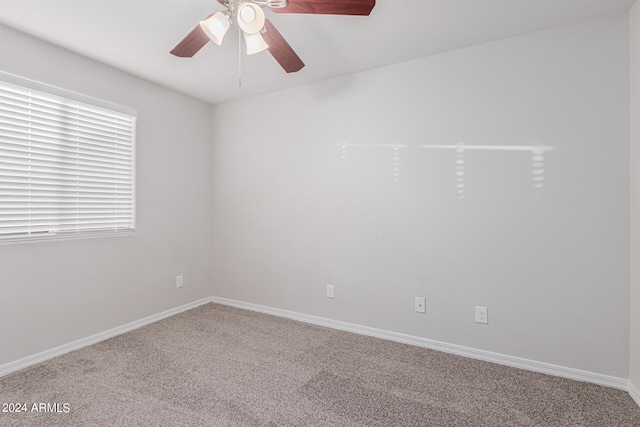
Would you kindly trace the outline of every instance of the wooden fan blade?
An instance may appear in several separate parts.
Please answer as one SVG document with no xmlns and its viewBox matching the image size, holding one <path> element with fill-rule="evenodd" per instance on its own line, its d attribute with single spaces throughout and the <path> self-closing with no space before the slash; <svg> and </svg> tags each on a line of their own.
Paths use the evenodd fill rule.
<svg viewBox="0 0 640 427">
<path fill-rule="evenodd" d="M 305 65 L 288 43 L 268 19 L 265 19 L 265 26 L 266 32 L 262 34 L 263 40 L 269 45 L 268 49 L 271 54 L 278 62 L 287 73 L 297 72 L 305 66 Z"/>
<path fill-rule="evenodd" d="M 198 24 L 191 32 L 170 51 L 171 54 L 180 57 L 192 57 L 211 40 L 209 38 Z M 210 14 L 206 19 L 214 14 Z"/>
<path fill-rule="evenodd" d="M 369 15 L 376 3 L 375 0 L 288 0 L 288 6 L 284 8 L 270 8 L 273 12 L 280 13 L 324 14 L 347 15 Z"/>
</svg>

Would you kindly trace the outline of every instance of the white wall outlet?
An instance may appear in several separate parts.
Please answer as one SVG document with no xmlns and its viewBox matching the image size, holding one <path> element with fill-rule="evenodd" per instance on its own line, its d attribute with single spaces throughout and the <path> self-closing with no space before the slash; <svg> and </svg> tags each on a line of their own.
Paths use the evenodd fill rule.
<svg viewBox="0 0 640 427">
<path fill-rule="evenodd" d="M 476 323 L 487 324 L 488 324 L 488 309 L 489 308 L 485 307 L 476 306 L 475 308 L 476 312 Z"/>
<path fill-rule="evenodd" d="M 182 275 L 178 275 L 177 277 L 176 275 L 176 288 L 179 288 L 183 287 L 184 284 L 183 277 Z"/>
<path fill-rule="evenodd" d="M 334 289 L 334 285 L 327 284 L 326 289 L 326 294 L 327 298 L 332 298 L 332 300 L 335 296 Z"/>
<path fill-rule="evenodd" d="M 426 298 L 424 297 L 415 297 L 415 311 L 421 313 L 426 313 Z"/>
</svg>

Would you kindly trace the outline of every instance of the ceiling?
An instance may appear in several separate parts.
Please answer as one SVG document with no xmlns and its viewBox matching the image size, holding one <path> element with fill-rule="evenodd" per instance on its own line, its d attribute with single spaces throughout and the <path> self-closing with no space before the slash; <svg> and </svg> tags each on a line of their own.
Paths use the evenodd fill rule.
<svg viewBox="0 0 640 427">
<path fill-rule="evenodd" d="M 222 46 L 209 43 L 191 59 L 173 57 L 168 52 L 206 16 L 224 8 L 214 0 L 2 0 L 0 22 L 76 52 L 209 103 L 214 104 L 384 66 L 455 49 L 569 23 L 627 11 L 636 0 L 379 0 L 369 17 L 279 14 L 268 11 L 264 12 L 305 63 L 306 67 L 296 73 L 286 74 L 269 53 L 265 52 L 250 56 L 242 55 L 242 87 L 239 86 L 238 34 L 234 25 L 225 38 Z"/>
</svg>

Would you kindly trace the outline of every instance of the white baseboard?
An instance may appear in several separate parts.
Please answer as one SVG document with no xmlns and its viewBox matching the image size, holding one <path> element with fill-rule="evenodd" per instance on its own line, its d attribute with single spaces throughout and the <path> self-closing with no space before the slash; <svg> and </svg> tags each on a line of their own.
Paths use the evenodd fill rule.
<svg viewBox="0 0 640 427">
<path fill-rule="evenodd" d="M 637 386 L 631 381 L 629 381 L 628 387 L 628 391 L 630 395 L 638 405 L 639 407 L 640 405 L 640 388 Z"/>
<path fill-rule="evenodd" d="M 53 358 L 82 348 L 147 325 L 180 313 L 211 302 L 211 298 L 206 298 L 188 304 L 165 311 L 109 330 L 84 338 L 75 341 L 19 360 L 2 365 L 0 365 L 0 377 Z"/>
<path fill-rule="evenodd" d="M 25 358 L 5 364 L 0 366 L 0 377 L 53 358 L 116 336 L 211 302 L 243 309 L 265 313 L 317 325 L 417 346 L 536 372 L 587 382 L 628 391 L 632 398 L 640 405 L 640 390 L 637 386 L 626 379 L 525 359 L 423 338 L 329 319 L 230 299 L 215 297 L 206 298 L 135 321 Z"/>
<path fill-rule="evenodd" d="M 560 366 L 521 358 L 467 347 L 389 331 L 324 318 L 295 312 L 218 297 L 212 297 L 211 302 L 234 307 L 274 315 L 317 325 L 398 342 L 440 351 L 526 370 L 592 383 L 627 391 L 629 390 L 629 381 L 626 379 Z"/>
</svg>

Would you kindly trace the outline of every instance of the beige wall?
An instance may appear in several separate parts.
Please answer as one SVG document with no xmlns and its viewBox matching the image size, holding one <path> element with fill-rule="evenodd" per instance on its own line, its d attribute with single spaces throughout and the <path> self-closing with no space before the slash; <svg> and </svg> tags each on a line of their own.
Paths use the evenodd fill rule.
<svg viewBox="0 0 640 427">
<path fill-rule="evenodd" d="M 100 238 L 0 245 L 0 365 L 92 335 L 211 295 L 210 280 L 210 173 L 208 153 L 211 146 L 211 107 L 0 25 L 0 70 L 133 108 L 138 112 L 136 151 L 137 227 L 136 236 Z M 184 274 L 185 286 L 178 291 L 175 287 L 175 277 Z"/>
<path fill-rule="evenodd" d="M 607 375 L 627 379 L 629 347 L 629 222 L 628 19 L 626 14 L 494 42 L 358 74 L 218 106 L 215 111 L 215 146 L 212 159 L 214 234 L 214 295 Z M 467 150 L 464 156 L 464 200 L 457 199 L 456 152 L 452 150 L 425 148 L 421 146 L 462 143 L 478 146 L 553 146 L 544 159 L 545 188 L 533 188 L 533 157 L 531 151 Z M 474 306 L 489 307 L 489 326 L 474 323 Z M 414 296 L 426 296 L 427 314 L 414 313 Z M 335 284 L 335 300 L 325 298 L 325 284 Z M 402 145 L 394 155 L 393 143 Z M 355 144 L 342 150 L 340 143 Z"/>
<path fill-rule="evenodd" d="M 630 371 L 629 375 L 632 392 L 636 400 L 640 405 L 640 3 L 636 3 L 630 12 L 630 25 L 631 99 L 631 227 L 632 231 L 631 246 L 631 281 L 630 304 L 631 308 L 630 325 Z"/>
</svg>

